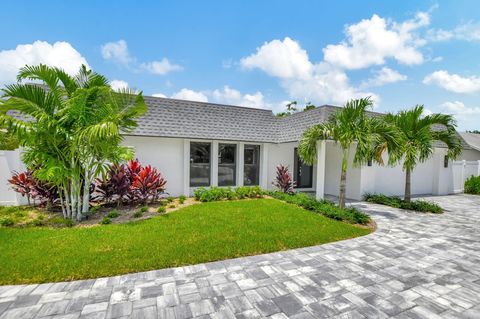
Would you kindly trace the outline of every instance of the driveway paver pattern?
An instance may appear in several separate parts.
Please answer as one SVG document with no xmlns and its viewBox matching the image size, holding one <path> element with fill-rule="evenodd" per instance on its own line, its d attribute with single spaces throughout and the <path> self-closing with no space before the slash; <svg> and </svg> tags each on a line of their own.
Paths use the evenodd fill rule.
<svg viewBox="0 0 480 319">
<path fill-rule="evenodd" d="M 379 228 L 371 235 L 329 244 L 268 254 L 183 267 L 166 269 L 99 279 L 32 285 L 0 286 L 0 319 L 15 318 L 172 318 L 176 319 L 189 318 L 387 318 L 480 318 L 480 196 L 458 195 L 428 198 L 443 206 L 447 211 L 441 215 L 414 213 L 384 206 L 364 203 L 353 204 L 371 215 Z"/>
</svg>

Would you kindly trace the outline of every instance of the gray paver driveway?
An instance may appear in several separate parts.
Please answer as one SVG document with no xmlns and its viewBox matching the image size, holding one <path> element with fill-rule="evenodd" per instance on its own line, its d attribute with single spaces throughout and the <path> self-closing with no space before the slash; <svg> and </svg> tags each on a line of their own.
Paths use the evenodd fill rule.
<svg viewBox="0 0 480 319">
<path fill-rule="evenodd" d="M 371 214 L 378 224 L 378 230 L 371 235 L 335 243 L 283 252 L 198 265 L 75 282 L 0 287 L 0 318 L 118 318 L 122 317 L 145 318 L 255 318 L 259 317 L 282 318 L 387 318 L 480 318 L 480 197 L 460 195 L 430 198 L 448 209 L 444 215 L 419 214 L 388 208 L 384 206 L 361 203 L 355 204 Z"/>
</svg>

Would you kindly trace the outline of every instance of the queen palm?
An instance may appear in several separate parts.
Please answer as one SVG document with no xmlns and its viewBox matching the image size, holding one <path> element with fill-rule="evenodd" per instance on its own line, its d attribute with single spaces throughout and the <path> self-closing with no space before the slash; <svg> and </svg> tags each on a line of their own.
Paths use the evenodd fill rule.
<svg viewBox="0 0 480 319">
<path fill-rule="evenodd" d="M 77 76 L 71 76 L 60 69 L 39 65 L 24 67 L 19 71 L 17 84 L 7 85 L 3 90 L 3 98 L 0 102 L 0 124 L 4 125 L 19 139 L 20 145 L 24 147 L 22 159 L 28 167 L 34 169 L 34 177 L 52 183 L 59 188 L 62 210 L 65 218 L 80 219 L 88 212 L 89 204 L 90 185 L 95 177 L 104 173 L 108 162 L 115 162 L 132 157 L 132 151 L 120 145 L 122 138 L 119 132 L 132 130 L 135 126 L 135 118 L 145 112 L 146 108 L 142 95 L 127 91 L 119 92 L 112 91 L 106 78 L 82 66 Z M 23 83 L 24 80 L 34 80 L 42 84 Z"/>
<path fill-rule="evenodd" d="M 383 152 L 396 143 L 396 138 L 395 131 L 391 126 L 377 118 L 368 115 L 366 111 L 372 106 L 371 98 L 363 98 L 349 101 L 343 107 L 333 114 L 327 122 L 315 125 L 306 130 L 301 139 L 298 150 L 300 156 L 304 162 L 311 165 L 316 161 L 317 147 L 317 141 L 330 139 L 339 144 L 342 150 L 342 156 L 340 182 L 339 197 L 339 206 L 343 208 L 345 205 L 348 162 L 352 146 L 356 145 L 353 161 L 354 166 L 366 164 L 368 160 L 372 159 L 382 164 L 381 156 Z"/>
<path fill-rule="evenodd" d="M 389 164 L 393 165 L 399 162 L 403 161 L 402 167 L 405 172 L 405 187 L 404 200 L 410 203 L 411 197 L 411 173 L 418 164 L 424 162 L 430 158 L 433 154 L 435 146 L 435 142 L 442 142 L 447 146 L 448 150 L 447 154 L 448 158 L 455 158 L 461 151 L 461 143 L 455 129 L 456 125 L 454 118 L 450 115 L 440 114 L 424 115 L 424 106 L 418 105 L 413 108 L 405 111 L 401 111 L 396 114 L 387 114 L 384 118 L 385 122 L 395 127 L 399 135 L 398 142 L 394 148 L 389 150 Z"/>
</svg>

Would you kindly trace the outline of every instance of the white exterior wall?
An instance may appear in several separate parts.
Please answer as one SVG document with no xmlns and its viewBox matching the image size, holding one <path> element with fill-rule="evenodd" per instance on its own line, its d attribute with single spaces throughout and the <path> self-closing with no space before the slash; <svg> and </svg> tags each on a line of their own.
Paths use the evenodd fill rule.
<svg viewBox="0 0 480 319">
<path fill-rule="evenodd" d="M 342 158 L 343 155 L 340 146 L 330 141 L 326 141 L 326 153 L 325 176 L 325 194 L 337 196 L 339 195 L 340 182 Z M 361 197 L 360 191 L 361 181 L 361 168 L 357 167 L 353 167 L 353 159 L 355 150 L 355 146 L 352 146 L 349 156 L 349 160 L 346 179 L 347 181 L 347 190 L 346 194 L 347 198 L 356 199 L 360 199 Z"/>
<path fill-rule="evenodd" d="M 268 155 L 267 178 L 267 189 L 274 189 L 274 186 L 272 184 L 276 176 L 276 166 L 280 164 L 288 167 L 289 171 L 293 178 L 294 172 L 294 149 L 298 146 L 298 142 L 289 142 L 291 143 L 272 144 L 268 144 Z M 299 190 L 307 191 L 314 191 L 316 183 L 316 165 L 314 165 L 313 170 L 312 188 L 303 188 Z"/>
<path fill-rule="evenodd" d="M 167 192 L 172 196 L 178 196 L 182 194 L 184 190 L 183 186 L 184 180 L 184 139 L 178 138 L 141 137 L 135 136 L 126 136 L 123 144 L 134 148 L 136 158 L 144 165 L 151 165 L 159 170 L 167 180 Z"/>
</svg>

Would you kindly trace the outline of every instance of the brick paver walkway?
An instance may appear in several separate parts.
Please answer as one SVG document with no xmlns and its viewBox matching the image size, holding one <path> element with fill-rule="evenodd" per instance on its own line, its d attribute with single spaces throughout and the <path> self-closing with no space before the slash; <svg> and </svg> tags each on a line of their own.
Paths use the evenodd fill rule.
<svg viewBox="0 0 480 319">
<path fill-rule="evenodd" d="M 36 285 L 0 286 L 0 318 L 197 318 L 331 318 L 480 318 L 480 196 L 459 195 L 432 198 L 448 210 L 444 215 L 419 214 L 363 203 L 355 204 L 373 216 L 378 225 L 378 230 L 369 236 L 308 248 L 184 267 L 82 281 Z"/>
</svg>

